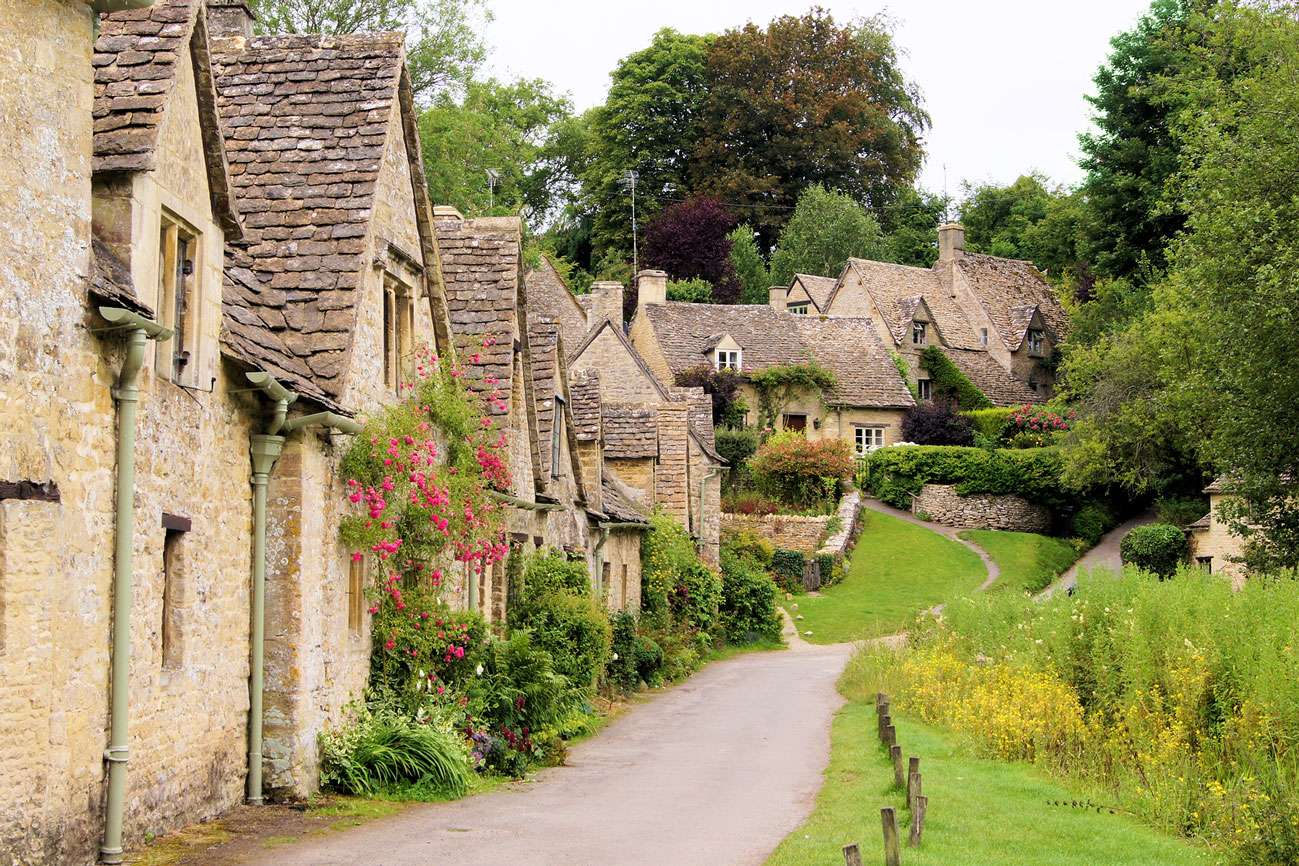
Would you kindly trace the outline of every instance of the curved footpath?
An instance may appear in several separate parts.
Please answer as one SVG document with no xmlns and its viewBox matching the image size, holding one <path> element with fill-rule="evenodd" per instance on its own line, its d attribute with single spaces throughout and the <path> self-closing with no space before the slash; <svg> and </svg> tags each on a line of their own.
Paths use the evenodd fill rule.
<svg viewBox="0 0 1299 866">
<path fill-rule="evenodd" d="M 1117 574 L 1122 568 L 1120 545 L 1123 537 L 1133 528 L 1154 522 L 1156 518 L 1154 511 L 1147 511 L 1130 519 L 1103 536 L 1100 542 L 1054 582 L 1038 595 L 1038 599 L 1050 598 L 1056 591 L 1069 591 L 1077 586 L 1079 575 L 1085 572 L 1089 575 L 1097 568 L 1106 568 Z"/>
<path fill-rule="evenodd" d="M 248 862 L 279 866 L 321 866 L 364 863 L 370 866 L 426 866 L 430 863 L 553 866 L 759 866 L 787 834 L 801 825 L 810 813 L 829 757 L 831 717 L 843 701 L 834 686 L 854 645 L 803 646 L 795 651 L 752 653 L 713 663 L 681 685 L 625 713 L 592 738 L 571 748 L 566 767 L 545 770 L 509 789 L 447 803 L 416 806 L 348 831 L 280 847 Z"/>
</svg>

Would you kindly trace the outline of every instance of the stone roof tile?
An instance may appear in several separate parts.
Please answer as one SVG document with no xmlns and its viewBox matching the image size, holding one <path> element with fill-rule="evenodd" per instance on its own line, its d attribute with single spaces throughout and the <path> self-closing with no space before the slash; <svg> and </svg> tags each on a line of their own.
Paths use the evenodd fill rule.
<svg viewBox="0 0 1299 866">
<path fill-rule="evenodd" d="M 886 324 L 899 343 L 905 340 L 911 323 L 910 317 L 904 319 L 908 304 L 895 303 L 901 300 L 910 301 L 922 297 L 945 341 L 956 348 L 971 349 L 981 348 L 965 314 L 948 291 L 942 287 L 938 274 L 933 269 L 908 266 L 851 258 L 848 264 L 877 302 L 876 306 L 886 312 Z M 836 291 L 843 291 L 842 284 Z"/>
<path fill-rule="evenodd" d="M 88 291 L 108 304 L 125 308 L 149 318 L 154 318 L 154 311 L 146 304 L 141 301 L 135 291 L 129 267 L 104 243 L 98 237 L 92 237 L 90 271 L 87 281 Z"/>
<path fill-rule="evenodd" d="M 649 524 L 648 518 L 645 513 L 631 502 L 629 496 L 623 492 L 623 485 L 606 473 L 602 478 L 603 510 L 617 522 Z"/>
<path fill-rule="evenodd" d="M 579 441 L 597 441 L 601 434 L 601 413 L 600 370 L 587 370 L 570 373 L 569 391 L 576 435 Z"/>
<path fill-rule="evenodd" d="M 1056 340 L 1064 339 L 1069 329 L 1067 315 L 1053 289 L 1031 262 L 1008 259 L 976 253 L 967 253 L 957 260 L 957 265 L 966 277 L 971 288 L 980 301 L 1012 352 L 1018 350 L 1025 336 L 1034 308 L 1038 310 Z"/>
<path fill-rule="evenodd" d="M 604 453 L 608 458 L 625 459 L 656 458 L 658 454 L 658 441 L 657 437 L 658 413 L 656 409 L 616 404 L 605 404 L 602 413 L 604 440 Z"/>
<path fill-rule="evenodd" d="M 1005 370 L 986 352 L 960 349 L 939 348 L 953 363 L 989 400 L 995 407 L 1002 408 L 1046 403 L 1045 397 L 1031 388 L 1022 380 Z"/>
<path fill-rule="evenodd" d="M 824 312 L 830 297 L 839 281 L 835 278 L 803 274 L 794 274 L 793 283 L 801 284 L 816 306 L 818 311 Z"/>
</svg>

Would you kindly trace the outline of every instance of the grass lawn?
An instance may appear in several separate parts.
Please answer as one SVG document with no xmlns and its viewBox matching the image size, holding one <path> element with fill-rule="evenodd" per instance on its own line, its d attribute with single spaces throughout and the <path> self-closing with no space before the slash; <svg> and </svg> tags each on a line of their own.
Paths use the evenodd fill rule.
<svg viewBox="0 0 1299 866">
<path fill-rule="evenodd" d="M 847 575 L 842 582 L 823 591 L 823 597 L 796 596 L 793 602 L 785 602 L 792 616 L 803 615 L 804 619 L 795 623 L 808 642 L 821 644 L 842 642 L 896 633 L 911 624 L 920 612 L 974 591 L 987 577 L 983 562 L 969 549 L 934 532 L 879 512 L 863 511 L 863 529 L 851 557 Z"/>
<path fill-rule="evenodd" d="M 1046 587 L 1077 560 L 1079 555 L 1069 543 L 1061 539 L 1030 533 L 978 530 L 960 532 L 961 537 L 976 544 L 989 554 L 1002 571 L 997 581 L 990 587 L 990 591 L 1010 591 L 1036 594 Z"/>
<path fill-rule="evenodd" d="M 809 821 L 786 837 L 767 862 L 767 866 L 825 866 L 843 862 L 842 845 L 857 842 L 867 864 L 883 862 L 883 844 L 879 808 L 890 805 L 896 808 L 902 842 L 902 862 L 908 866 L 1170 866 L 1218 864 L 1221 859 L 1205 848 L 1161 834 L 1128 817 L 1081 808 L 1048 805 L 1047 800 L 1086 800 L 1088 795 L 1066 787 L 1028 764 L 995 762 L 967 757 L 954 738 L 905 716 L 893 715 L 905 756 L 920 756 L 924 792 L 929 800 L 922 844 L 917 848 L 906 847 L 909 819 L 904 794 L 893 787 L 892 763 L 877 741 L 874 701 L 851 701 L 837 714 L 832 731 L 832 757 Z"/>
</svg>

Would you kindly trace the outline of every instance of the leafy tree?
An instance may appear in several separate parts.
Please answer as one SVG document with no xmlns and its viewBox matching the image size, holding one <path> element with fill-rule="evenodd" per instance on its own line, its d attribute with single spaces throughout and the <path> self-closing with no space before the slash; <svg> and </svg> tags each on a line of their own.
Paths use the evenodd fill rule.
<svg viewBox="0 0 1299 866">
<path fill-rule="evenodd" d="M 776 248 L 772 253 L 770 279 L 773 285 L 788 285 L 796 273 L 833 277 L 838 277 L 850 257 L 884 259 L 888 252 L 888 246 L 874 217 L 847 195 L 828 191 L 819 183 L 808 188 L 799 199 L 794 215 L 781 233 Z"/>
<path fill-rule="evenodd" d="M 637 209 L 642 221 L 658 212 L 663 198 L 681 198 L 687 191 L 687 168 L 697 135 L 699 105 L 708 87 L 705 77 L 705 56 L 712 37 L 688 35 L 666 28 L 656 33 L 650 46 L 623 59 L 612 73 L 612 83 L 606 102 L 592 116 L 593 152 L 581 178 L 595 215 L 596 256 L 616 247 L 631 250 L 631 193 L 620 182 L 629 170 L 637 172 Z"/>
<path fill-rule="evenodd" d="M 929 124 L 916 87 L 901 74 L 890 32 L 880 18 L 839 27 L 827 11 L 816 7 L 802 17 L 782 16 L 764 30 L 751 23 L 718 36 L 707 51 L 706 93 L 698 104 L 700 141 L 695 149 L 690 178 L 695 192 L 754 207 L 753 222 L 764 248 L 769 250 L 805 188 L 818 184 L 843 190 L 855 200 L 875 206 L 891 201 L 917 175 L 922 155 L 920 136 Z"/>
<path fill-rule="evenodd" d="M 1028 260 L 1057 277 L 1063 277 L 1066 272 L 1077 272 L 1077 245 L 1081 231 L 1081 200 L 1060 187 L 1048 188 L 1048 178 L 1038 173 L 1030 173 L 1003 187 L 992 184 L 965 184 L 966 197 L 960 208 L 960 218 L 966 230 L 966 246 L 970 251 L 1017 259 Z"/>
<path fill-rule="evenodd" d="M 688 280 L 669 280 L 666 285 L 666 297 L 668 301 L 695 303 L 714 303 L 714 292 L 712 284 L 706 280 L 700 279 L 690 279 Z"/>
<path fill-rule="evenodd" d="M 769 298 L 768 290 L 771 284 L 769 270 L 759 251 L 755 238 L 755 231 L 747 224 L 740 224 L 727 237 L 731 244 L 730 263 L 740 283 L 742 291 L 739 303 L 752 304 L 766 304 Z"/>
<path fill-rule="evenodd" d="M 572 107 L 567 99 L 553 94 L 549 83 L 539 79 L 503 83 L 493 79 L 470 82 L 460 104 L 445 93 L 419 118 L 426 175 L 432 200 L 452 205 L 470 214 L 484 214 L 490 211 L 497 214 L 522 213 L 529 218 L 545 214 L 554 206 L 554 173 L 541 163 L 542 146 L 553 125 L 567 117 Z M 498 173 L 494 194 L 489 190 L 488 169 Z"/>
<path fill-rule="evenodd" d="M 249 0 L 257 17 L 256 28 L 258 33 L 317 33 L 336 34 L 401 31 L 407 33 L 407 61 L 416 98 L 426 102 L 441 92 L 461 89 L 471 81 L 486 57 L 487 48 L 481 32 L 493 18 L 485 0 Z"/>
<path fill-rule="evenodd" d="M 950 198 L 908 187 L 900 191 L 896 200 L 879 208 L 876 212 L 887 241 L 887 252 L 884 260 L 900 264 L 929 268 L 938 257 L 937 230 L 946 220 L 946 214 Z"/>
<path fill-rule="evenodd" d="M 678 280 L 703 279 L 712 285 L 712 297 L 719 303 L 734 303 L 739 299 L 740 285 L 730 261 L 731 243 L 728 235 L 736 226 L 735 219 L 718 202 L 707 199 L 694 198 L 668 207 L 646 227 L 644 242 L 644 260 L 648 266 L 665 270 L 671 278 Z"/>
</svg>

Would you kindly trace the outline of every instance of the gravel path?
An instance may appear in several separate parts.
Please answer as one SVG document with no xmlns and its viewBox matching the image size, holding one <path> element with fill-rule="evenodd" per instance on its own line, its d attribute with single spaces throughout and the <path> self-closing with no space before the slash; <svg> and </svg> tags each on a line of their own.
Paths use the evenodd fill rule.
<svg viewBox="0 0 1299 866">
<path fill-rule="evenodd" d="M 1122 539 L 1126 533 L 1137 526 L 1153 523 L 1157 517 L 1153 511 L 1147 511 L 1130 519 L 1103 536 L 1100 542 L 1055 581 L 1039 594 L 1038 598 L 1049 598 L 1057 591 L 1068 591 L 1077 586 L 1079 575 L 1085 573 L 1089 575 L 1097 568 L 1105 568 L 1115 573 L 1121 570 L 1122 564 L 1119 550 Z"/>
<path fill-rule="evenodd" d="M 425 866 L 432 863 L 492 866 L 607 866 L 738 866 L 763 863 L 779 842 L 809 816 L 828 760 L 831 718 L 842 702 L 834 685 L 853 647 L 849 644 L 819 647 L 804 644 L 788 651 L 755 653 L 713 663 L 685 683 L 627 712 L 593 737 L 571 749 L 566 767 L 546 770 L 513 788 L 449 803 L 413 807 L 348 831 L 279 847 L 248 863 L 282 866 L 322 866 L 363 863 L 367 866 Z"/>
</svg>

